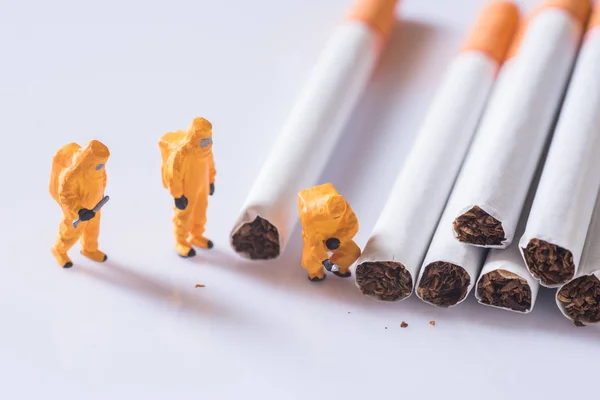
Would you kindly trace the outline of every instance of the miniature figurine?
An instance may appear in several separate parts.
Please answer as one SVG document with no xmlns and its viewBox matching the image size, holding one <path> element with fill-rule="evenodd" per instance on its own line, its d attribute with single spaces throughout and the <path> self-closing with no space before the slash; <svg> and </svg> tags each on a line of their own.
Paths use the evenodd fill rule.
<svg viewBox="0 0 600 400">
<path fill-rule="evenodd" d="M 212 124 L 204 118 L 195 118 L 187 131 L 170 132 L 162 136 L 159 142 L 162 160 L 161 170 L 163 186 L 168 189 L 174 200 L 174 226 L 175 246 L 179 255 L 183 257 L 192 257 L 197 254 L 191 245 L 209 250 L 213 247 L 213 243 L 203 236 L 205 230 L 206 216 L 209 195 L 213 195 L 215 190 L 214 181 L 216 173 L 212 150 Z"/>
<path fill-rule="evenodd" d="M 361 250 L 352 239 L 357 234 L 359 226 L 357 217 L 346 200 L 341 196 L 331 184 L 325 184 L 301 191 L 298 195 L 300 219 L 302 227 L 303 250 L 302 257 L 302 265 L 308 272 L 309 280 L 318 281 L 325 279 L 324 268 L 338 276 L 345 278 L 351 276 L 350 267 L 360 256 Z"/>
<path fill-rule="evenodd" d="M 83 147 L 75 143 L 68 144 L 58 150 L 53 159 L 49 189 L 52 197 L 60 206 L 63 212 L 63 217 L 59 227 L 58 237 L 51 252 L 60 266 L 64 268 L 71 268 L 73 264 L 67 253 L 76 242 L 81 239 L 81 254 L 90 259 L 97 262 L 103 262 L 107 260 L 107 255 L 98 249 L 98 239 L 100 228 L 101 209 L 108 200 L 108 196 L 103 196 L 107 180 L 105 165 L 110 155 L 109 149 L 103 144 L 97 140 L 93 140 Z"/>
</svg>

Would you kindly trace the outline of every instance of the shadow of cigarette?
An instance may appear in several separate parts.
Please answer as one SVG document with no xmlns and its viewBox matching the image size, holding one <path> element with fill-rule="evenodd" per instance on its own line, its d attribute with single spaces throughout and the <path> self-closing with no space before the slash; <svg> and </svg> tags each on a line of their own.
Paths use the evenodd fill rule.
<svg viewBox="0 0 600 400">
<path fill-rule="evenodd" d="M 549 289 L 541 288 L 537 301 L 532 312 L 528 314 L 521 314 L 482 305 L 478 303 L 472 291 L 464 302 L 452 308 L 444 309 L 434 307 L 421 301 L 415 294 L 403 302 L 401 307 L 402 315 L 415 316 L 421 316 L 426 315 L 430 318 L 439 321 L 458 321 L 470 325 L 481 325 L 496 328 L 500 330 L 510 330 L 524 333 L 542 331 L 546 334 L 551 333 L 557 335 L 590 339 L 597 342 L 600 334 L 600 326 L 591 326 L 583 328 L 578 328 L 561 314 L 556 305 L 554 297 L 556 291 Z"/>
</svg>

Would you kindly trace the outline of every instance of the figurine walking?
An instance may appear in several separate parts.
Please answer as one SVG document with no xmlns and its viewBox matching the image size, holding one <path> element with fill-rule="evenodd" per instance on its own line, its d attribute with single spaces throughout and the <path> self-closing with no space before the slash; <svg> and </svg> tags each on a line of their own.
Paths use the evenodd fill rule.
<svg viewBox="0 0 600 400">
<path fill-rule="evenodd" d="M 63 217 L 59 227 L 59 233 L 51 252 L 60 266 L 64 268 L 71 268 L 73 264 L 67 253 L 76 242 L 81 239 L 81 254 L 94 261 L 105 262 L 108 256 L 98 249 L 98 239 L 100 228 L 100 209 L 108 200 L 108 196 L 104 196 L 107 178 L 105 169 L 105 165 L 110 155 L 109 149 L 103 144 L 97 140 L 93 140 L 83 147 L 75 143 L 71 143 L 59 149 L 53 158 L 49 189 L 52 197 L 60 206 L 63 212 Z"/>
<path fill-rule="evenodd" d="M 174 226 L 175 246 L 179 255 L 183 257 L 194 257 L 196 253 L 192 246 L 207 249 L 213 248 L 213 243 L 204 236 L 208 196 L 214 194 L 214 181 L 216 173 L 212 150 L 212 124 L 204 118 L 195 118 L 187 131 L 170 132 L 162 136 L 159 142 L 162 160 L 162 166 L 161 170 L 163 186 L 168 189 L 174 200 Z"/>
<path fill-rule="evenodd" d="M 309 280 L 318 281 L 325 279 L 324 268 L 338 276 L 345 278 L 351 276 L 350 267 L 360 256 L 361 250 L 352 239 L 357 234 L 359 226 L 357 217 L 346 200 L 341 196 L 331 184 L 325 184 L 301 191 L 298 195 L 300 219 L 302 227 L 303 250 L 302 257 L 302 265 L 308 272 Z"/>
</svg>

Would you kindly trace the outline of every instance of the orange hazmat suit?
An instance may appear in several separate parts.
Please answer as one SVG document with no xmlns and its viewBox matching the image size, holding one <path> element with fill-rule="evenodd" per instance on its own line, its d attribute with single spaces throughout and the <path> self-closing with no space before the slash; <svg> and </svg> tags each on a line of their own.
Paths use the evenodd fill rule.
<svg viewBox="0 0 600 400">
<path fill-rule="evenodd" d="M 352 239 L 357 234 L 359 226 L 357 217 L 348 203 L 336 190 L 331 184 L 325 184 L 301 191 L 298 195 L 303 244 L 302 265 L 308 272 L 310 281 L 319 281 L 325 278 L 324 269 L 332 270 L 335 275 L 342 277 L 352 276 L 348 268 L 360 257 L 361 250 Z M 333 269 L 334 265 L 340 268 L 338 272 Z"/>
<path fill-rule="evenodd" d="M 50 192 L 55 201 L 59 204 L 63 212 L 63 217 L 60 223 L 58 236 L 52 249 L 52 253 L 59 265 L 65 268 L 72 267 L 72 262 L 67 254 L 71 247 L 81 238 L 82 254 L 93 261 L 104 262 L 108 257 L 98 249 L 98 240 L 100 228 L 100 211 L 94 213 L 93 208 L 102 200 L 107 180 L 106 170 L 104 166 L 110 155 L 109 149 L 103 144 L 97 140 L 93 140 L 83 147 L 75 143 L 71 143 L 63 147 L 54 155 L 50 183 Z M 73 221 L 79 218 L 82 222 L 77 227 L 73 227 Z"/>
<path fill-rule="evenodd" d="M 195 118 L 187 131 L 170 132 L 162 136 L 159 142 L 162 160 L 162 166 L 161 170 L 163 186 L 168 189 L 175 202 L 173 222 L 174 226 L 175 246 L 179 255 L 183 257 L 191 257 L 196 254 L 191 245 L 208 249 L 213 247 L 213 243 L 204 237 L 208 196 L 214 193 L 214 181 L 216 173 L 212 150 L 212 124 L 204 118 Z"/>
</svg>

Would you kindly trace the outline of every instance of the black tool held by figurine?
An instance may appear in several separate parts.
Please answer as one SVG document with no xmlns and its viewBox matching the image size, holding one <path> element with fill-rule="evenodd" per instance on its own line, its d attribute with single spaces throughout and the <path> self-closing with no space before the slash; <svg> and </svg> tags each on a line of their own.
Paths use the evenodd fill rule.
<svg viewBox="0 0 600 400">
<path fill-rule="evenodd" d="M 92 211 L 95 213 L 97 213 L 109 200 L 110 199 L 109 196 L 104 196 L 93 209 Z M 75 219 L 72 224 L 74 228 L 78 228 L 77 227 L 80 222 L 82 222 L 80 218 Z"/>
</svg>

